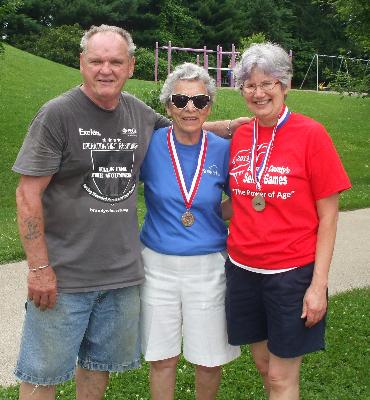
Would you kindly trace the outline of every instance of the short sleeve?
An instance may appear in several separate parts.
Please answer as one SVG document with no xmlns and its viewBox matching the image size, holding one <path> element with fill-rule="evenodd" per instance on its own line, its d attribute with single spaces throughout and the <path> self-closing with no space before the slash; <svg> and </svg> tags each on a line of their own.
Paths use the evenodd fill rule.
<svg viewBox="0 0 370 400">
<path fill-rule="evenodd" d="M 160 129 L 161 128 L 166 127 L 171 125 L 171 121 L 169 119 L 158 113 L 156 113 L 156 118 L 154 130 Z"/>
<path fill-rule="evenodd" d="M 24 175 L 39 176 L 46 176 L 55 174 L 59 169 L 65 140 L 62 131 L 60 122 L 55 112 L 52 111 L 46 106 L 39 111 L 33 120 L 12 169 L 13 171 Z"/>
<path fill-rule="evenodd" d="M 312 133 L 312 141 L 308 165 L 309 165 L 309 176 L 311 185 L 311 189 L 315 200 L 319 200 L 348 189 L 352 186 L 339 156 L 331 139 L 325 128 L 318 124 L 314 131 Z"/>
</svg>

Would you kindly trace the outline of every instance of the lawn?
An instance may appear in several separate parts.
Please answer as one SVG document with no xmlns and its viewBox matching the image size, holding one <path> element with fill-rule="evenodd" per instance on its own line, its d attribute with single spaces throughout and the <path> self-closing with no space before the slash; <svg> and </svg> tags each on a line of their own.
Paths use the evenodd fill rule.
<svg viewBox="0 0 370 400">
<path fill-rule="evenodd" d="M 0 59 L 0 125 L 2 141 L 0 164 L 1 177 L 0 208 L 0 263 L 22 259 L 24 255 L 18 237 L 15 219 L 15 201 L 14 197 L 18 176 L 10 171 L 30 121 L 37 110 L 43 103 L 80 82 L 79 72 L 6 46 L 5 56 Z M 370 399 L 368 370 L 367 369 L 370 352 L 368 340 L 368 322 L 370 298 L 370 289 L 362 289 L 331 297 L 327 335 L 328 351 L 307 356 L 302 373 L 302 400 L 361 400 Z M 353 184 L 353 189 L 343 194 L 340 205 L 342 210 L 351 210 L 370 206 L 370 173 L 369 169 L 370 139 L 370 99 L 338 96 L 326 93 L 306 92 L 292 90 L 286 102 L 291 110 L 303 113 L 323 123 L 330 133 Z M 247 348 L 243 348 L 243 356 L 225 368 L 219 399 L 231 400 L 264 399 L 260 381 L 254 368 Z M 147 377 L 148 368 L 145 364 L 140 370 L 113 376 L 106 396 L 108 400 L 131 399 L 149 399 Z M 228 119 L 247 114 L 243 100 L 237 91 L 222 88 L 218 93 L 211 119 Z M 176 397 L 182 400 L 194 398 L 193 374 L 191 366 L 182 360 L 179 368 Z M 148 92 L 155 87 L 154 83 L 132 79 L 125 88 L 144 100 L 148 99 Z M 72 382 L 58 387 L 58 399 L 74 399 Z M 12 400 L 17 398 L 17 387 L 5 389 L 0 387 L 0 400 Z M 145 211 L 143 199 L 140 191 L 138 209 L 141 222 Z"/>
<path fill-rule="evenodd" d="M 370 288 L 359 289 L 333 296 L 330 300 L 327 327 L 327 351 L 307 355 L 302 366 L 301 382 L 302 400 L 370 400 L 369 363 L 370 354 L 368 317 L 370 314 Z M 261 382 L 254 367 L 247 347 L 243 347 L 242 356 L 225 367 L 218 400 L 265 400 Z M 120 374 L 113 374 L 105 399 L 110 400 L 150 400 L 147 375 L 149 366 L 145 363 L 141 369 Z M 178 369 L 178 375 L 176 389 L 176 399 L 183 400 L 194 400 L 194 379 L 192 366 L 182 359 Z M 57 400 L 74 400 L 74 381 L 57 386 Z M 17 400 L 18 387 L 0 388 L 0 400 Z"/>
</svg>

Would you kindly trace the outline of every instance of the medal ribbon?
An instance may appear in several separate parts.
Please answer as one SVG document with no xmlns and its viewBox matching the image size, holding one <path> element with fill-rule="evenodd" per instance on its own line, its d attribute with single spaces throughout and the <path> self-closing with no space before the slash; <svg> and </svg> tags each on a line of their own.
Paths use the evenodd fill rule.
<svg viewBox="0 0 370 400">
<path fill-rule="evenodd" d="M 253 132 L 253 139 L 251 151 L 251 160 L 250 165 L 254 180 L 256 183 L 257 190 L 261 191 L 261 180 L 267 165 L 268 160 L 273 147 L 274 140 L 277 132 L 287 121 L 289 117 L 290 113 L 287 106 L 285 104 L 279 116 L 277 124 L 274 126 L 272 136 L 261 164 L 259 168 L 256 167 L 257 150 L 258 140 L 258 120 L 256 117 L 254 121 Z"/>
<path fill-rule="evenodd" d="M 201 177 L 206 156 L 207 148 L 208 144 L 208 140 L 206 132 L 202 129 L 202 139 L 201 146 L 198 158 L 197 166 L 192 182 L 189 192 L 187 190 L 181 167 L 177 153 L 173 137 L 173 126 L 171 126 L 168 131 L 167 136 L 167 143 L 173 166 L 178 184 L 186 207 L 186 209 L 190 209 L 200 183 Z"/>
</svg>

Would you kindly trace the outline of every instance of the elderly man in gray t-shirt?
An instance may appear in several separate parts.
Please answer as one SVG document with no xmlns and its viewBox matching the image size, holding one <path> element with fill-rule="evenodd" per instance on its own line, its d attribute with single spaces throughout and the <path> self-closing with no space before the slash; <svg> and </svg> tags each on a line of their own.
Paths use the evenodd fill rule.
<svg viewBox="0 0 370 400">
<path fill-rule="evenodd" d="M 125 83 L 133 75 L 135 46 L 129 33 L 120 28 L 102 25 L 86 32 L 81 42 L 80 68 L 84 83 L 42 106 L 33 120 L 13 169 L 22 176 L 17 190 L 18 220 L 21 238 L 29 264 L 28 285 L 28 302 L 20 352 L 15 374 L 22 382 L 20 388 L 20 399 L 49 400 L 55 399 L 55 385 L 73 377 L 77 358 L 76 383 L 77 399 L 102 399 L 111 371 L 122 371 L 140 366 L 140 354 L 138 332 L 140 303 L 138 286 L 144 280 L 139 248 L 137 212 L 137 188 L 139 172 L 153 130 L 170 124 L 169 120 L 158 114 L 135 97 L 121 91 Z M 205 127 L 226 135 L 242 121 L 210 123 Z"/>
</svg>

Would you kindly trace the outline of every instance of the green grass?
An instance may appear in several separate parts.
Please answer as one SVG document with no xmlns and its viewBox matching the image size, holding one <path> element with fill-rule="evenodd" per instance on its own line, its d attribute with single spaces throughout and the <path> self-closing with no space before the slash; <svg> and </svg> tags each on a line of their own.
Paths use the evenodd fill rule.
<svg viewBox="0 0 370 400">
<path fill-rule="evenodd" d="M 301 383 L 302 400 L 370 400 L 369 364 L 370 350 L 368 317 L 370 313 L 370 288 L 355 290 L 337 295 L 330 298 L 327 326 L 327 351 L 306 355 L 302 368 Z M 218 400 L 254 400 L 265 399 L 260 379 L 253 364 L 248 348 L 242 347 L 242 356 L 225 367 Z M 141 369 L 112 376 L 105 398 L 109 400 L 149 400 L 148 371 L 148 366 L 145 362 Z M 176 398 L 182 400 L 189 400 L 194 399 L 194 379 L 192 366 L 182 359 L 178 368 L 176 392 Z M 57 392 L 59 400 L 74 400 L 74 381 L 58 386 Z M 0 400 L 17 400 L 18 386 L 7 388 L 0 388 Z"/>
</svg>

